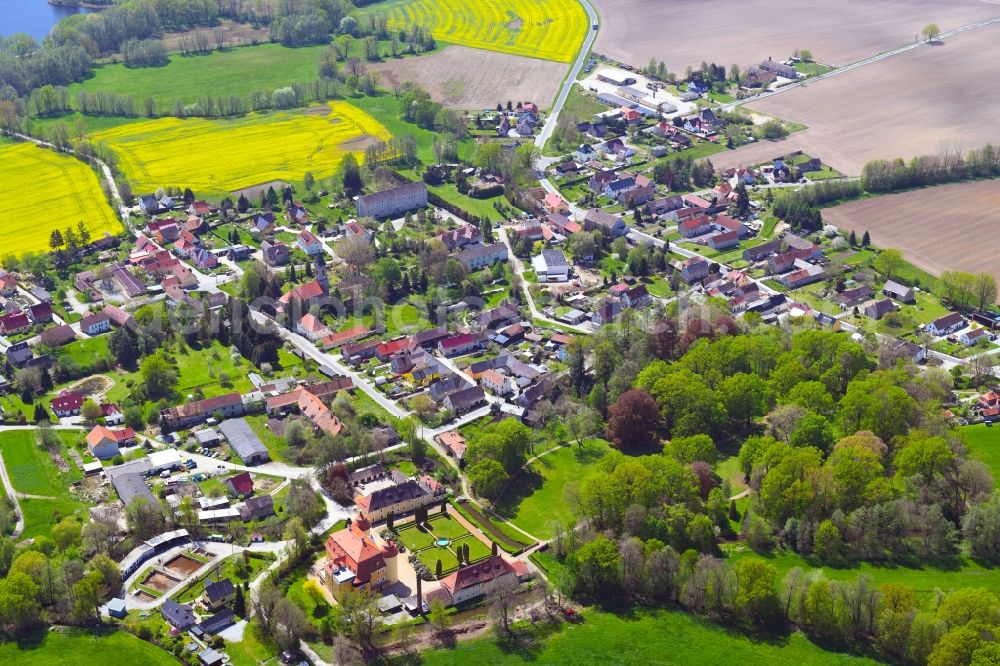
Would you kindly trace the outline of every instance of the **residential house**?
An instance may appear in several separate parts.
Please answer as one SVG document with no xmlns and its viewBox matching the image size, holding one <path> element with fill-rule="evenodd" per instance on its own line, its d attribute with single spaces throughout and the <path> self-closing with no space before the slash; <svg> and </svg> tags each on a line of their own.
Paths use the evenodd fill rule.
<svg viewBox="0 0 1000 666">
<path fill-rule="evenodd" d="M 189 255 L 189 259 L 199 268 L 203 270 L 212 270 L 218 267 L 219 263 L 218 257 L 213 253 L 207 249 L 203 248 L 197 248 Z"/>
<path fill-rule="evenodd" d="M 161 428 L 165 433 L 174 430 L 185 429 L 202 422 L 219 412 L 224 419 L 242 415 L 246 410 L 241 394 L 237 392 L 208 398 L 165 409 L 160 412 L 160 422 Z"/>
<path fill-rule="evenodd" d="M 113 403 L 103 403 L 100 407 L 106 425 L 120 425 L 124 420 L 124 416 L 120 407 Z"/>
<path fill-rule="evenodd" d="M 771 241 L 763 243 L 754 247 L 745 249 L 743 253 L 744 260 L 754 263 L 766 259 L 781 250 L 782 243 L 781 239 L 776 239 Z"/>
<path fill-rule="evenodd" d="M 31 322 L 26 312 L 13 312 L 0 317 L 0 334 L 8 335 L 14 335 L 28 331 L 31 327 Z"/>
<path fill-rule="evenodd" d="M 330 334 L 329 327 L 325 324 L 317 317 L 311 313 L 307 313 L 295 324 L 295 331 L 301 335 L 314 342 Z"/>
<path fill-rule="evenodd" d="M 464 333 L 462 334 L 457 334 L 441 339 L 438 343 L 438 350 L 445 356 L 455 356 L 469 353 L 473 351 L 478 351 L 485 344 L 486 336 L 481 333 Z"/>
<path fill-rule="evenodd" d="M 15 368 L 24 368 L 34 357 L 34 353 L 32 349 L 26 341 L 22 341 L 11 346 L 6 350 L 5 355 L 9 364 Z"/>
<path fill-rule="evenodd" d="M 546 223 L 554 230 L 558 233 L 567 236 L 578 233 L 584 229 L 579 224 L 560 214 L 553 214 L 546 217 Z"/>
<path fill-rule="evenodd" d="M 266 518 L 275 514 L 273 501 L 273 497 L 268 494 L 251 497 L 238 507 L 242 521 L 247 522 Z"/>
<path fill-rule="evenodd" d="M 873 297 L 874 293 L 870 286 L 866 284 L 861 285 L 850 289 L 846 289 L 837 296 L 837 302 L 841 309 L 847 310 L 869 300 Z"/>
<path fill-rule="evenodd" d="M 458 253 L 457 258 L 465 267 L 469 271 L 493 265 L 498 262 L 504 262 L 508 260 L 507 246 L 502 243 L 496 243 L 489 245 L 476 245 L 470 246 Z"/>
<path fill-rule="evenodd" d="M 271 212 L 261 212 L 253 215 L 250 221 L 251 231 L 263 235 L 269 235 L 274 233 L 275 229 L 275 215 Z"/>
<path fill-rule="evenodd" d="M 569 278 L 569 273 L 570 269 L 564 253 L 560 250 L 556 249 L 547 249 L 532 258 L 532 268 L 540 282 L 566 282 Z"/>
<path fill-rule="evenodd" d="M 571 173 L 575 173 L 580 170 L 580 166 L 575 160 L 567 160 L 555 166 L 557 173 L 564 175 Z"/>
<path fill-rule="evenodd" d="M 664 217 L 684 207 L 682 196 L 672 196 L 664 197 L 646 202 L 642 210 L 645 216 Z"/>
<path fill-rule="evenodd" d="M 563 214 L 569 211 L 569 205 L 559 194 L 553 193 L 548 193 L 543 199 L 543 208 L 546 213 L 551 214 Z"/>
<path fill-rule="evenodd" d="M 347 238 L 351 238 L 360 237 L 369 243 L 372 242 L 374 235 L 370 230 L 365 228 L 356 220 L 352 219 L 343 225 L 344 233 Z"/>
<path fill-rule="evenodd" d="M 614 238 L 624 236 L 627 232 L 627 227 L 620 217 L 602 211 L 596 208 L 592 208 L 587 211 L 584 218 L 584 228 L 588 231 L 599 230 L 605 235 Z"/>
<path fill-rule="evenodd" d="M 681 279 L 690 284 L 701 280 L 708 276 L 709 272 L 709 264 L 705 259 L 698 257 L 692 257 L 682 262 L 680 268 L 680 275 Z"/>
<path fill-rule="evenodd" d="M 602 193 L 611 199 L 618 200 L 623 197 L 626 193 L 630 192 L 637 187 L 636 181 L 634 176 L 630 174 L 619 174 L 616 178 L 608 182 L 603 188 Z"/>
<path fill-rule="evenodd" d="M 597 193 L 603 193 L 607 185 L 612 182 L 618 177 L 615 171 L 610 169 L 606 169 L 595 172 L 588 181 L 588 187 L 593 191 Z"/>
<path fill-rule="evenodd" d="M 184 631 L 195 625 L 196 619 L 191 606 L 186 604 L 180 604 L 168 597 L 163 603 L 161 607 L 161 614 L 166 621 L 177 630 Z"/>
<path fill-rule="evenodd" d="M 261 244 L 262 257 L 263 261 L 267 266 L 272 267 L 282 266 L 290 262 L 290 253 L 289 248 L 282 242 L 272 243 L 264 240 Z"/>
<path fill-rule="evenodd" d="M 508 396 L 513 394 L 515 390 L 515 384 L 511 378 L 493 369 L 490 369 L 481 374 L 480 380 L 482 387 L 500 396 Z"/>
<path fill-rule="evenodd" d="M 49 328 L 42 332 L 40 337 L 40 341 L 43 346 L 53 348 L 62 346 L 69 343 L 75 339 L 75 333 L 70 326 L 64 324 Z"/>
<path fill-rule="evenodd" d="M 101 460 L 110 459 L 120 454 L 120 448 L 136 445 L 136 434 L 131 427 L 119 430 L 114 430 L 102 425 L 96 425 L 86 436 L 88 448 L 94 457 Z"/>
<path fill-rule="evenodd" d="M 756 88 L 767 87 L 777 79 L 777 74 L 760 68 L 751 66 L 744 73 L 742 85 L 748 88 Z"/>
<path fill-rule="evenodd" d="M 81 332 L 87 335 L 92 336 L 111 330 L 111 318 L 102 312 L 89 314 L 83 317 L 79 323 Z"/>
<path fill-rule="evenodd" d="M 391 341 L 380 343 L 375 349 L 375 357 L 382 362 L 388 362 L 394 356 L 410 348 L 411 342 L 409 337 L 402 337 Z"/>
<path fill-rule="evenodd" d="M 706 242 L 708 247 L 717 251 L 728 249 L 739 245 L 739 236 L 737 231 L 726 231 L 711 235 Z"/>
<path fill-rule="evenodd" d="M 608 298 L 604 298 L 598 303 L 593 312 L 591 319 L 592 323 L 599 326 L 607 324 L 615 320 L 621 314 L 621 305 L 619 300 Z"/>
<path fill-rule="evenodd" d="M 678 223 L 678 231 L 680 235 L 686 238 L 692 238 L 704 235 L 710 232 L 712 228 L 711 219 L 705 215 L 696 215 Z"/>
<path fill-rule="evenodd" d="M 576 161 L 583 163 L 586 163 L 596 158 L 597 156 L 596 150 L 589 144 L 581 144 L 573 154 Z"/>
<path fill-rule="evenodd" d="M 811 247 L 790 249 L 773 255 L 768 258 L 768 271 L 773 274 L 783 273 L 793 269 L 802 262 L 806 262 L 820 258 L 822 254 L 819 246 L 811 245 Z"/>
<path fill-rule="evenodd" d="M 228 491 L 235 496 L 244 497 L 252 495 L 254 491 L 254 483 L 252 477 L 249 472 L 242 472 L 226 480 L 224 484 Z"/>
<path fill-rule="evenodd" d="M 201 599 L 206 608 L 211 611 L 216 611 L 234 601 L 236 597 L 236 590 L 232 581 L 228 578 L 215 581 L 210 578 L 205 580 L 203 593 Z"/>
<path fill-rule="evenodd" d="M 873 300 L 866 304 L 861 308 L 861 312 L 864 316 L 877 321 L 882 319 L 886 315 L 899 309 L 891 299 L 885 298 L 878 300 Z"/>
<path fill-rule="evenodd" d="M 76 391 L 66 391 L 64 390 L 55 398 L 50 402 L 50 406 L 55 415 L 62 418 L 79 415 L 84 401 L 84 395 Z"/>
<path fill-rule="evenodd" d="M 245 245 L 238 244 L 230 247 L 226 255 L 228 259 L 235 262 L 242 261 L 249 259 L 253 253 L 253 249 Z"/>
<path fill-rule="evenodd" d="M 330 334 L 322 338 L 319 345 L 325 350 L 341 347 L 346 344 L 354 343 L 372 334 L 374 332 L 366 326 L 362 325 L 358 325 L 340 332 Z"/>
<path fill-rule="evenodd" d="M 0 274 L 0 296 L 11 297 L 15 295 L 17 291 L 17 282 L 15 277 L 8 273 Z"/>
<path fill-rule="evenodd" d="M 486 403 L 486 398 L 481 388 L 477 386 L 463 389 L 447 395 L 442 401 L 445 408 L 457 415 L 470 411 Z"/>
<path fill-rule="evenodd" d="M 305 224 L 309 219 L 309 213 L 301 204 L 293 203 L 287 207 L 284 214 L 284 218 L 290 223 L 299 224 Z"/>
<path fill-rule="evenodd" d="M 973 346 L 983 341 L 989 341 L 990 339 L 989 333 L 984 328 L 968 328 L 958 335 L 959 342 L 967 346 Z"/>
<path fill-rule="evenodd" d="M 899 283 L 893 280 L 888 280 L 884 285 L 881 292 L 886 296 L 903 303 L 915 303 L 916 301 L 914 290 L 907 286 Z"/>
<path fill-rule="evenodd" d="M 823 279 L 825 272 L 822 267 L 810 264 L 809 263 L 779 277 L 778 280 L 788 288 L 794 289 Z"/>
<path fill-rule="evenodd" d="M 463 459 L 467 448 L 467 443 L 465 439 L 458 430 L 452 430 L 438 435 L 438 440 L 446 449 L 448 454 L 460 461 Z"/>
<path fill-rule="evenodd" d="M 310 230 L 303 229 L 299 234 L 295 245 L 306 254 L 311 257 L 324 253 L 323 243 Z"/>
<path fill-rule="evenodd" d="M 378 218 L 382 218 L 420 208 L 425 207 L 428 201 L 427 187 L 421 180 L 395 188 L 359 197 L 356 204 L 358 217 L 368 216 Z"/>
<path fill-rule="evenodd" d="M 649 183 L 639 184 L 634 188 L 618 195 L 617 199 L 626 209 L 634 209 L 646 203 L 655 197 L 656 193 L 655 185 Z M 638 176 L 636 178 L 637 183 L 646 177 Z"/>
<path fill-rule="evenodd" d="M 620 294 L 620 301 L 623 308 L 641 308 L 652 304 L 652 297 L 649 293 L 645 285 L 640 284 L 626 289 Z"/>
<path fill-rule="evenodd" d="M 793 66 L 774 61 L 769 56 L 768 60 L 761 62 L 759 66 L 761 70 L 773 72 L 779 77 L 795 80 L 798 76 L 797 71 Z"/>
<path fill-rule="evenodd" d="M 962 316 L 956 312 L 952 312 L 937 319 L 926 325 L 926 330 L 932 334 L 938 336 L 946 336 L 964 327 L 966 323 Z"/>
</svg>

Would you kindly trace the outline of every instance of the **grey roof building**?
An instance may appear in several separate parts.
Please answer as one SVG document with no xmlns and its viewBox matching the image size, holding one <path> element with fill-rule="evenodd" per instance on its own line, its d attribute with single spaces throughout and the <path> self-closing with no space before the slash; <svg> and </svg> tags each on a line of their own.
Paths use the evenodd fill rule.
<svg viewBox="0 0 1000 666">
<path fill-rule="evenodd" d="M 125 473 L 113 477 L 112 481 L 119 496 L 123 503 L 127 506 L 131 504 L 133 500 L 139 497 L 146 499 L 151 506 L 157 506 L 157 500 L 151 491 L 147 486 L 144 478 L 141 474 L 135 473 Z"/>
<path fill-rule="evenodd" d="M 168 598 L 164 602 L 161 608 L 161 613 L 164 619 L 170 624 L 179 630 L 183 630 L 187 629 L 195 624 L 196 619 L 191 606 L 184 604 L 180 604 L 173 600 Z"/>
<path fill-rule="evenodd" d="M 236 454 L 244 464 L 259 464 L 270 460 L 268 450 L 244 418 L 225 420 L 218 426 Z"/>
</svg>

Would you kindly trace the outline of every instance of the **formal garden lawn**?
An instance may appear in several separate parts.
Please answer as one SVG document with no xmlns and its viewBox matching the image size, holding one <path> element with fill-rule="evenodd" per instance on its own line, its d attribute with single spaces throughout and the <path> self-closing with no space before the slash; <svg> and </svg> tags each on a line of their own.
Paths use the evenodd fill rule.
<svg viewBox="0 0 1000 666">
<path fill-rule="evenodd" d="M 525 640 L 501 647 L 495 639 L 482 639 L 459 643 L 454 648 L 433 650 L 421 653 L 421 663 L 430 666 L 481 664 L 501 665 L 530 663 L 545 664 L 606 664 L 627 665 L 668 664 L 682 666 L 714 666 L 731 663 L 772 666 L 855 665 L 876 665 L 877 661 L 823 650 L 798 633 L 771 641 L 758 641 L 738 633 L 732 632 L 679 611 L 640 611 L 618 614 L 591 609 L 583 612 L 583 621 L 576 625 L 562 625 L 553 633 L 539 624 L 537 640 Z"/>
<path fill-rule="evenodd" d="M 124 663 L 141 664 L 145 666 L 175 666 L 178 662 L 173 656 L 151 644 L 123 631 L 91 632 L 68 630 L 63 632 L 49 631 L 24 636 L 15 641 L 0 643 L 0 663 L 22 666 L 54 666 L 68 664 L 103 664 Z"/>
<path fill-rule="evenodd" d="M 555 535 L 554 526 L 558 521 L 568 525 L 573 519 L 572 511 L 564 498 L 564 488 L 570 481 L 578 481 L 594 463 L 612 449 L 605 440 L 587 439 L 582 448 L 572 443 L 551 452 L 537 459 L 524 470 L 512 478 L 496 505 L 496 512 L 536 538 L 546 539 Z"/>
<path fill-rule="evenodd" d="M 469 559 L 473 562 L 490 556 L 492 549 L 472 534 L 453 517 L 439 514 L 434 516 L 428 521 L 429 529 L 411 523 L 398 530 L 400 542 L 412 553 L 432 572 L 436 571 L 437 563 L 440 560 L 443 572 L 448 572 L 458 566 L 457 549 L 469 545 Z M 439 539 L 448 539 L 449 543 L 441 547 L 435 543 Z"/>
</svg>

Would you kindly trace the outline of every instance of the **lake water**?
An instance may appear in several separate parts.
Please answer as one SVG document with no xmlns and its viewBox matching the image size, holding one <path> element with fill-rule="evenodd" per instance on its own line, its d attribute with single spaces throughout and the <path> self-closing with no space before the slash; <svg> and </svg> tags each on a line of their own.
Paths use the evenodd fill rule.
<svg viewBox="0 0 1000 666">
<path fill-rule="evenodd" d="M 0 35 L 9 35 L 14 33 L 23 32 L 30 35 L 40 42 L 57 22 L 67 16 L 78 13 L 88 13 L 93 10 L 69 7 L 59 7 L 51 5 L 45 0 L 0 0 Z"/>
</svg>

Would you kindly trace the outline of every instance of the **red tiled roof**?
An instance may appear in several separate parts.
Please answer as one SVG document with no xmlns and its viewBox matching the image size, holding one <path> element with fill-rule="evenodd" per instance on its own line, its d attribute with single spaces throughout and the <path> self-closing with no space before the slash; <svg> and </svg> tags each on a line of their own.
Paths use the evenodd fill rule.
<svg viewBox="0 0 1000 666">
<path fill-rule="evenodd" d="M 238 494 L 244 495 L 248 495 L 252 493 L 254 489 L 254 486 L 252 478 L 249 472 L 243 472 L 227 480 L 227 483 L 233 487 Z"/>
</svg>

